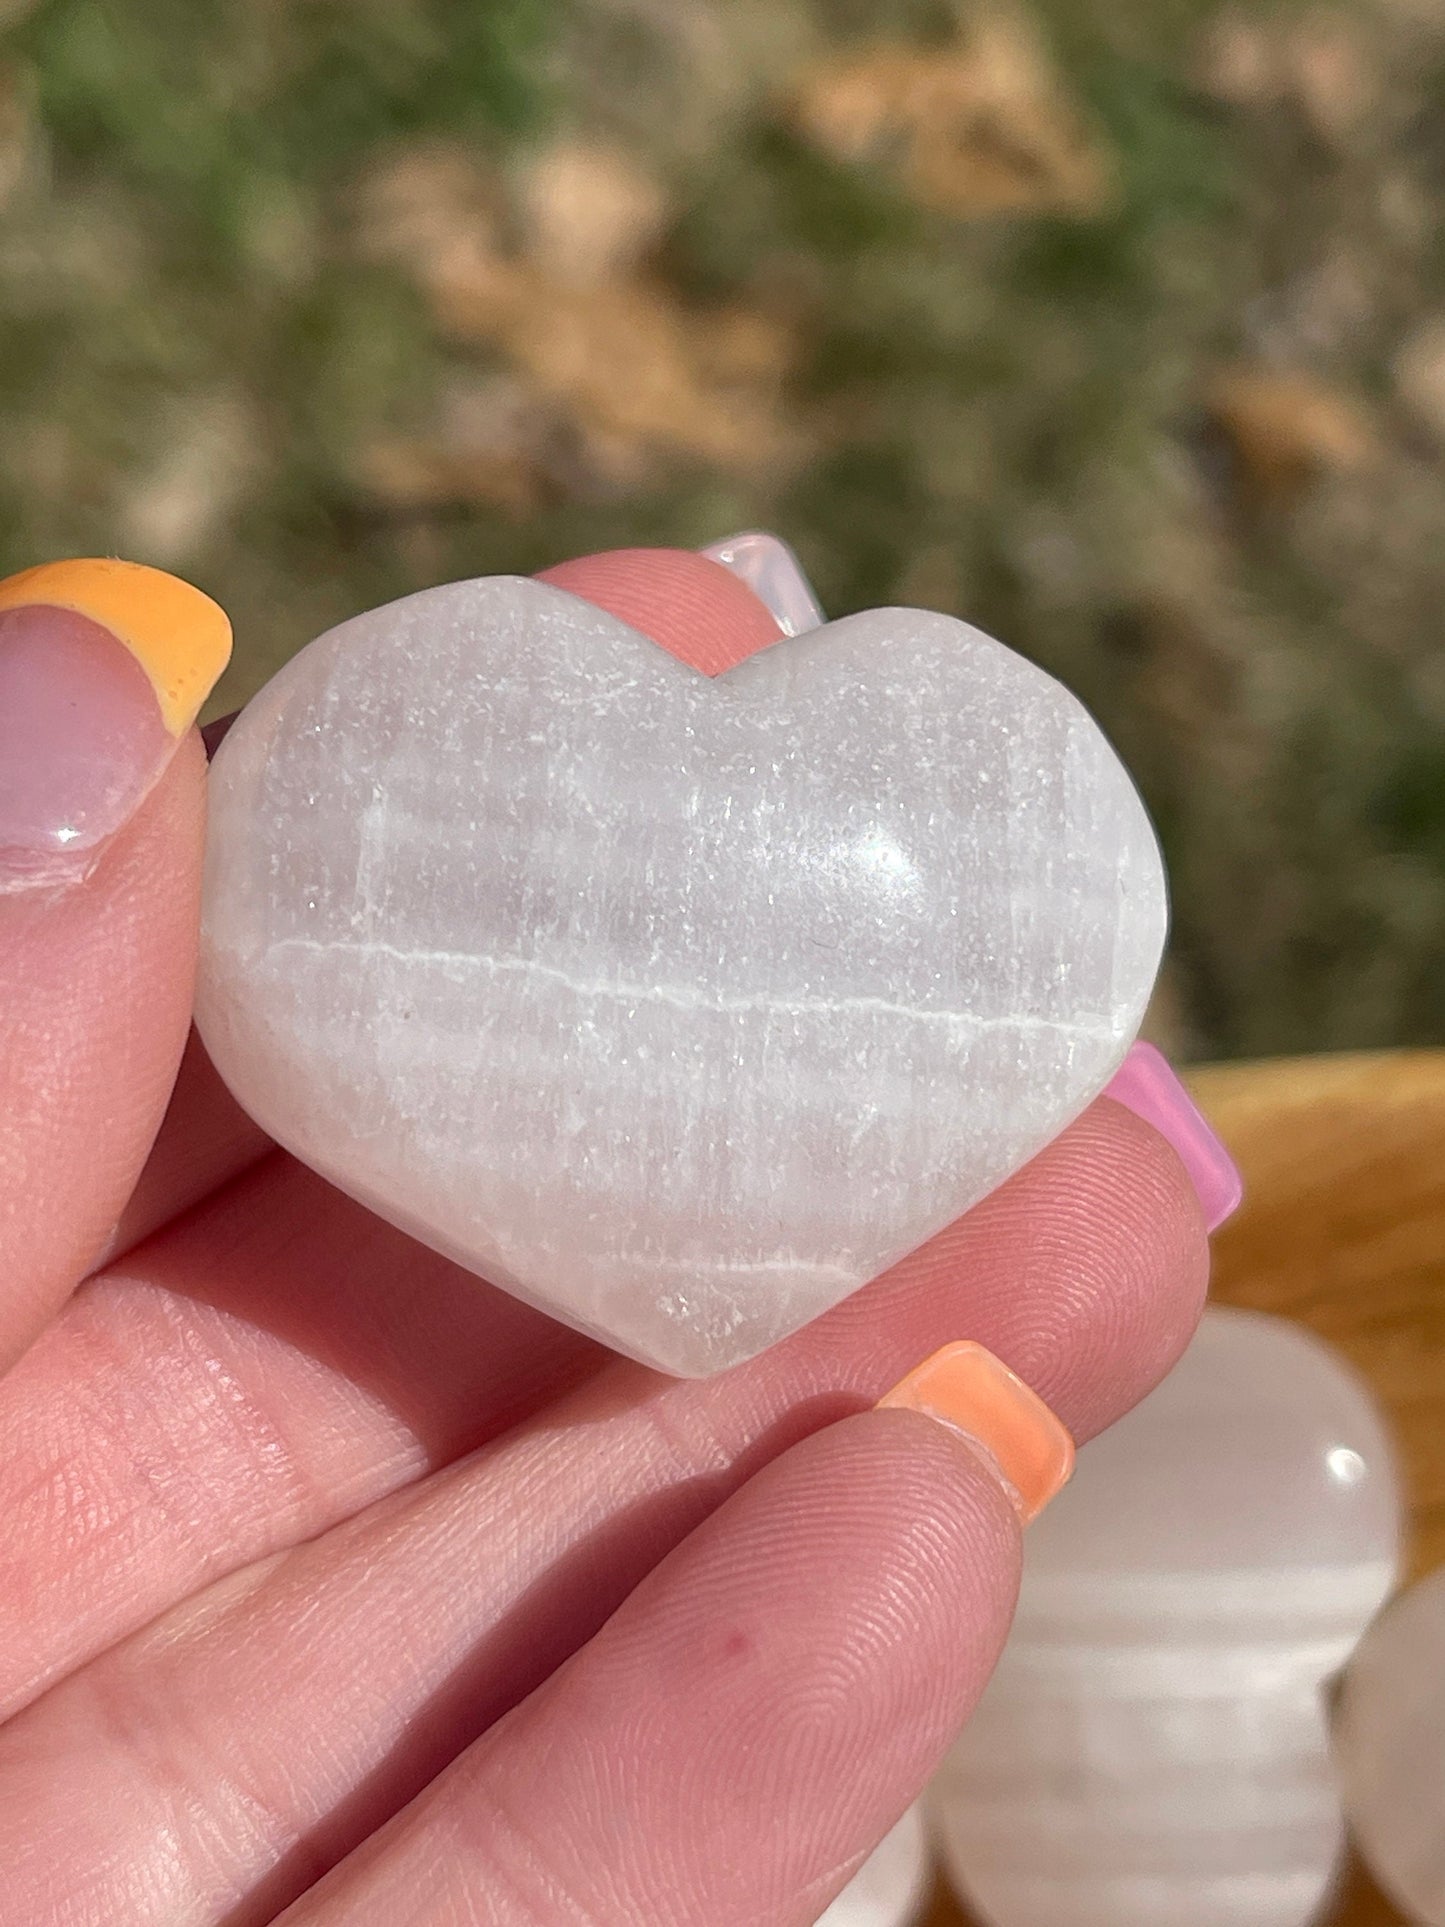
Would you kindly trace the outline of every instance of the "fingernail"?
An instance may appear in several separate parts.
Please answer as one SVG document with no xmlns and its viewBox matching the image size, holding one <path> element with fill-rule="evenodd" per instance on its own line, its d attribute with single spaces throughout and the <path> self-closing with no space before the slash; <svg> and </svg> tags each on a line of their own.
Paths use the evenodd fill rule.
<svg viewBox="0 0 1445 1927">
<path fill-rule="evenodd" d="M 1050 1408 L 1015 1374 L 981 1344 L 961 1340 L 939 1350 L 914 1369 L 878 1402 L 878 1409 L 907 1409 L 927 1415 L 962 1435 L 993 1465 L 1025 1524 L 1036 1518 L 1068 1481 L 1073 1471 L 1075 1452 L 1072 1437 Z"/>
<path fill-rule="evenodd" d="M 231 627 L 219 607 L 199 590 L 159 570 L 119 561 L 83 559 L 41 565 L 0 582 L 0 891 L 75 882 L 89 871 L 101 846 L 130 818 L 162 773 L 230 657 Z"/>
<path fill-rule="evenodd" d="M 792 548 L 772 534 L 754 531 L 740 534 L 708 546 L 700 552 L 733 572 L 763 601 L 785 635 L 796 635 L 823 626 L 824 616 L 813 590 Z"/>
<path fill-rule="evenodd" d="M 1126 1107 L 1158 1131 L 1173 1146 L 1193 1184 L 1209 1231 L 1214 1232 L 1234 1214 L 1242 1201 L 1243 1187 L 1240 1171 L 1161 1051 L 1142 1040 L 1134 1045 L 1103 1094 Z"/>
</svg>

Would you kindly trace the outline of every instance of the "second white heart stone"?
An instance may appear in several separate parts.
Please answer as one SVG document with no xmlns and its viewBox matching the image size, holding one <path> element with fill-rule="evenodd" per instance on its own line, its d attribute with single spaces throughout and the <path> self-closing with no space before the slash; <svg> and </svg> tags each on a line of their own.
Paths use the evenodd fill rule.
<svg viewBox="0 0 1445 1927">
<path fill-rule="evenodd" d="M 827 1309 L 943 1227 L 1033 1155 L 1104 1086 L 1136 1032 L 1159 964 L 1167 911 L 1159 850 L 1129 777 L 1078 701 L 1035 667 L 956 619 L 915 611 L 873 610 L 784 641 L 711 680 L 592 605 L 531 579 L 489 578 L 431 590 L 349 621 L 311 644 L 246 708 L 213 764 L 198 1020 L 212 1058 L 242 1104 L 281 1143 L 380 1214 L 496 1283 L 619 1349 L 676 1374 L 703 1374 L 740 1362 Z"/>
<path fill-rule="evenodd" d="M 1080 1452 L 1075 1479 L 1032 1527 L 1016 1619 L 999 1666 L 932 1788 L 944 1863 L 975 1919 L 991 1927 L 1301 1927 L 1317 1921 L 1335 1880 L 1345 1829 L 1327 1744 L 1327 1686 L 1392 1588 L 1399 1565 L 1400 1505 L 1390 1440 L 1368 1389 L 1318 1338 L 1282 1318 L 1214 1307 L 1175 1368 L 1139 1406 Z"/>
</svg>

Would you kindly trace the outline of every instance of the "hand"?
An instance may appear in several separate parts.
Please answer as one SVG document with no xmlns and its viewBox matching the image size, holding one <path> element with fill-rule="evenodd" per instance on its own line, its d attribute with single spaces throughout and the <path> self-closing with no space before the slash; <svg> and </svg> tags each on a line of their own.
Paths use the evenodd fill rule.
<svg viewBox="0 0 1445 1927">
<path fill-rule="evenodd" d="M 12 1365 L 0 1397 L 0 1927 L 241 1927 L 282 1918 L 298 1927 L 553 1927 L 805 1927 L 917 1792 L 981 1691 L 1009 1624 L 1020 1558 L 1019 1522 L 1003 1486 L 961 1436 L 913 1412 L 869 1409 L 889 1386 L 946 1341 L 978 1339 L 1026 1377 L 1082 1441 L 1119 1416 L 1161 1377 L 1194 1328 L 1208 1263 L 1200 1208 L 1174 1152 L 1139 1118 L 1105 1099 L 967 1218 L 813 1326 L 757 1361 L 710 1382 L 670 1382 L 610 1356 L 405 1239 L 263 1142 L 191 1051 L 155 1155 L 145 1164 L 184 1044 L 191 993 L 206 764 L 194 731 L 85 877 L 0 893 L 0 1347 Z M 742 587 L 695 558 L 633 555 L 572 564 L 561 579 L 684 650 L 770 618 Z"/>
</svg>

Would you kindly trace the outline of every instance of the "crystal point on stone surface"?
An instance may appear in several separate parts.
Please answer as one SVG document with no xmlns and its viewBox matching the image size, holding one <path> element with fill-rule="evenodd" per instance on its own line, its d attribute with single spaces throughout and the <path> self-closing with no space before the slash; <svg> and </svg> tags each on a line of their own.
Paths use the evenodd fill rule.
<svg viewBox="0 0 1445 1927">
<path fill-rule="evenodd" d="M 904 1814 L 816 1923 L 814 1927 L 914 1927 L 928 1896 L 932 1866 L 928 1840 L 921 1810 L 914 1806 Z"/>
<path fill-rule="evenodd" d="M 486 578 L 423 592 L 340 625 L 295 657 L 239 717 L 213 764 L 197 1023 L 214 1062 L 245 1109 L 280 1142 L 386 1219 L 555 1316 L 665 1371 L 701 1375 L 742 1361 L 825 1310 L 949 1223 L 1042 1147 L 1105 1085 L 1135 1034 L 1157 970 L 1167 913 L 1159 849 L 1130 779 L 1081 705 L 1041 671 L 956 619 L 918 611 L 874 610 L 784 640 L 711 680 L 584 600 L 528 579 Z"/>
<path fill-rule="evenodd" d="M 1366 1633 L 1345 1674 L 1335 1718 L 1334 1742 L 1348 1817 L 1357 1844 L 1380 1884 L 1421 1927 L 1445 1927 L 1445 1568 L 1441 1568 L 1397 1598 Z"/>
<path fill-rule="evenodd" d="M 947 1872 L 982 1921 L 1005 1927 L 1302 1927 L 1317 1916 L 1335 1881 L 1345 1829 L 1329 1757 L 1325 1690 L 1394 1583 L 1399 1553 L 1399 1500 L 1390 1445 L 1370 1395 L 1342 1360 L 1300 1327 L 1259 1314 L 1211 1310 L 1176 1370 L 1132 1414 L 1080 1451 L 1075 1479 L 1029 1532 L 1018 1616 L 996 1675 L 933 1787 L 934 1813 Z"/>
</svg>

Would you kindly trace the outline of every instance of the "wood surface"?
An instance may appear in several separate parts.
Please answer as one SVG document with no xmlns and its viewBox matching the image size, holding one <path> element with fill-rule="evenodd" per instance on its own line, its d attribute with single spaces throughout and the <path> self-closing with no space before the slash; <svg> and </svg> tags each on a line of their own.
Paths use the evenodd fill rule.
<svg viewBox="0 0 1445 1927">
<path fill-rule="evenodd" d="M 1408 1569 L 1415 1576 L 1445 1562 L 1445 1051 L 1324 1057 L 1202 1068 L 1189 1077 L 1194 1092 L 1243 1169 L 1248 1194 L 1242 1212 L 1217 1237 L 1213 1298 L 1297 1319 L 1339 1348 L 1369 1381 L 1395 1429 L 1410 1521 Z M 1340 1927 L 1381 1927 L 1403 1920 L 1355 1866 L 1329 1919 Z M 929 1927 L 962 1927 L 969 1917 L 941 1892 L 928 1918 Z"/>
</svg>

